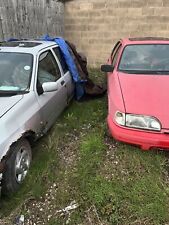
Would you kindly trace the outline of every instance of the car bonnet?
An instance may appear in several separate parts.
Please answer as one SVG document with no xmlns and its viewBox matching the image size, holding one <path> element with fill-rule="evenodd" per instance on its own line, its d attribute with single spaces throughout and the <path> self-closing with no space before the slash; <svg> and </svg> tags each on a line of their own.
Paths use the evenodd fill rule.
<svg viewBox="0 0 169 225">
<path fill-rule="evenodd" d="M 160 75 L 154 74 L 156 75 L 132 74 L 127 74 L 120 72 L 118 74 L 125 106 L 126 112 L 127 113 L 138 114 L 143 115 L 147 115 L 155 117 L 161 122 L 162 126 L 162 128 L 169 129 L 169 109 L 168 105 L 169 101 L 169 75 Z"/>
<path fill-rule="evenodd" d="M 15 95 L 13 96 L 4 97 L 0 97 L 0 107 L 1 105 L 0 110 L 0 118 L 5 114 L 15 105 L 21 100 L 23 96 L 21 95 Z"/>
</svg>

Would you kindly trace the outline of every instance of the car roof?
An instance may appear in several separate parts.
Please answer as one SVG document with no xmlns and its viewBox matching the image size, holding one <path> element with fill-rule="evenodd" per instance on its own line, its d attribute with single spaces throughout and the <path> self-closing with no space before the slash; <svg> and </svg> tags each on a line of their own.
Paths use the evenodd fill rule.
<svg viewBox="0 0 169 225">
<path fill-rule="evenodd" d="M 13 40 L 15 41 L 8 41 L 0 42 L 0 52 L 10 52 L 27 53 L 35 54 L 37 53 L 41 50 L 46 48 L 54 46 L 59 46 L 55 43 L 57 42 L 51 41 L 33 40 L 21 40 L 17 41 Z"/>
<path fill-rule="evenodd" d="M 134 38 L 125 38 L 120 40 L 123 45 L 129 45 L 130 43 L 130 45 L 134 44 L 132 45 L 137 44 L 169 44 L 169 38 L 159 37 L 136 37 Z"/>
</svg>

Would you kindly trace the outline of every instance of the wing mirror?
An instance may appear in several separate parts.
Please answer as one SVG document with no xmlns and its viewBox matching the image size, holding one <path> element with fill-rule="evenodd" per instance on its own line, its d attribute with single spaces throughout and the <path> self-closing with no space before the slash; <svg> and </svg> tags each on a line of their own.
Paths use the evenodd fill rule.
<svg viewBox="0 0 169 225">
<path fill-rule="evenodd" d="M 110 72 L 113 72 L 114 68 L 112 65 L 101 65 L 101 71 L 104 72 L 108 72 L 106 73 Z"/>
<path fill-rule="evenodd" d="M 46 92 L 51 92 L 59 90 L 58 89 L 58 84 L 55 82 L 46 82 L 42 84 L 43 91 Z"/>
</svg>

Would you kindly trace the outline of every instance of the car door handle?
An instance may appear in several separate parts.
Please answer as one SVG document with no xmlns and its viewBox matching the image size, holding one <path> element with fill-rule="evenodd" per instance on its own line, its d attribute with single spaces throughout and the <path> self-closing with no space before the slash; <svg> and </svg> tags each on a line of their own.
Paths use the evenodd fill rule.
<svg viewBox="0 0 169 225">
<path fill-rule="evenodd" d="M 65 81 L 63 79 L 61 82 L 62 87 L 65 83 Z"/>
</svg>

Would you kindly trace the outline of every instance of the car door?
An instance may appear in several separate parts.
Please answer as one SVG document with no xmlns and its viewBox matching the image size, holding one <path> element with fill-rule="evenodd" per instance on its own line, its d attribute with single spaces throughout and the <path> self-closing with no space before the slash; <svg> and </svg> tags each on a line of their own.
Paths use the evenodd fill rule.
<svg viewBox="0 0 169 225">
<path fill-rule="evenodd" d="M 74 83 L 71 75 L 68 69 L 68 67 L 61 51 L 59 47 L 57 46 L 56 46 L 51 49 L 53 50 L 55 57 L 56 55 L 57 60 L 59 60 L 61 67 L 61 69 L 63 73 L 64 78 L 67 91 L 68 101 L 69 103 L 69 101 L 74 95 Z"/>
<path fill-rule="evenodd" d="M 117 95 L 117 91 L 119 88 L 119 82 L 117 68 L 118 64 L 118 60 L 120 56 L 120 51 L 122 50 L 122 46 L 121 42 L 117 42 L 115 46 L 112 51 L 111 56 L 109 60 L 109 64 L 114 68 L 112 72 L 108 74 L 108 83 L 107 81 L 108 87 L 108 109 L 109 113 L 112 113 L 113 110 L 115 110 L 115 107 L 118 103 L 119 96 Z"/>
<path fill-rule="evenodd" d="M 50 49 L 40 53 L 38 59 L 37 81 L 37 90 L 38 96 L 37 96 L 40 107 L 41 116 L 43 121 L 42 122 L 45 129 L 46 130 L 48 130 L 54 122 L 58 116 L 63 110 L 66 107 L 67 103 L 67 92 L 65 84 L 64 76 L 62 76 L 61 69 L 60 71 L 59 65 L 51 50 Z M 42 90 L 42 85 L 47 82 L 56 82 L 57 87 L 57 91 L 48 92 L 38 91 L 40 86 Z"/>
</svg>

